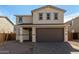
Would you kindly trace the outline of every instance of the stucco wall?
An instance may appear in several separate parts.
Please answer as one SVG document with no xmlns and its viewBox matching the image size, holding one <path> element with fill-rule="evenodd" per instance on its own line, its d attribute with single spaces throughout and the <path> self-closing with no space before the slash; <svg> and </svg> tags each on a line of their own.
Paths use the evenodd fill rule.
<svg viewBox="0 0 79 59">
<path fill-rule="evenodd" d="M 14 26 L 5 18 L 0 18 L 0 33 L 7 33 L 14 32 Z"/>
<path fill-rule="evenodd" d="M 64 12 L 56 9 L 48 8 L 43 8 L 45 9 L 41 9 L 37 11 L 33 12 L 33 24 L 50 24 L 57 23 L 55 24 L 59 23 L 63 23 L 64 21 Z M 50 13 L 51 14 L 51 18 L 50 16 L 51 20 L 47 20 L 46 17 L 46 13 Z M 43 13 L 43 20 L 39 20 L 39 13 Z M 55 20 L 54 17 L 54 13 L 58 13 L 58 20 Z"/>
<path fill-rule="evenodd" d="M 69 30 L 67 31 L 72 32 L 74 29 L 74 32 L 79 32 L 79 17 L 75 18 L 65 24 L 68 24 L 69 25 L 68 28 Z"/>
<path fill-rule="evenodd" d="M 23 19 L 23 23 L 32 23 L 32 16 L 24 16 Z"/>
<path fill-rule="evenodd" d="M 79 32 L 79 17 L 73 20 L 73 26 L 72 26 L 75 32 Z"/>
</svg>

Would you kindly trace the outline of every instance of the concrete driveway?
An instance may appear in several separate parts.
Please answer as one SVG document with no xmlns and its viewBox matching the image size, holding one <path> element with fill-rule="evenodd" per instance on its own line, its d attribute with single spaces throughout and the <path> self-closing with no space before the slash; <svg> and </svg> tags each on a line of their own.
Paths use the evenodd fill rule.
<svg viewBox="0 0 79 59">
<path fill-rule="evenodd" d="M 45 43 L 47 42 L 43 42 L 41 43 L 35 43 L 33 50 L 33 53 L 38 54 L 71 54 L 71 52 L 74 53 L 75 52 L 79 52 L 79 50 L 74 49 L 69 43 L 65 42 L 49 42 Z"/>
<path fill-rule="evenodd" d="M 6 42 L 2 45 L 0 47 L 0 54 L 28 54 L 32 53 L 32 49 L 33 51 L 32 47 L 33 48 L 32 42 L 27 42 L 21 43 L 14 41 L 8 41 Z"/>
<path fill-rule="evenodd" d="M 60 43 L 56 42 L 43 42 L 37 43 L 27 42 L 21 43 L 14 41 L 7 41 L 9 42 L 5 42 L 4 45 L 0 46 L 0 54 L 71 54 L 71 52 L 79 52 L 79 50 L 77 50 L 73 48 L 72 47 L 69 43 L 65 42 L 67 43 L 63 42 L 58 42 Z"/>
</svg>

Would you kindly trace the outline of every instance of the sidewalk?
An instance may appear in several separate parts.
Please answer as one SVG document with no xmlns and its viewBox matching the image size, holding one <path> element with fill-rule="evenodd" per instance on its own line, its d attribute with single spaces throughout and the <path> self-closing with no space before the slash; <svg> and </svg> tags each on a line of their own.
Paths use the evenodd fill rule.
<svg viewBox="0 0 79 59">
<path fill-rule="evenodd" d="M 79 50 L 79 40 L 75 41 L 68 41 L 69 44 L 75 49 Z"/>
</svg>

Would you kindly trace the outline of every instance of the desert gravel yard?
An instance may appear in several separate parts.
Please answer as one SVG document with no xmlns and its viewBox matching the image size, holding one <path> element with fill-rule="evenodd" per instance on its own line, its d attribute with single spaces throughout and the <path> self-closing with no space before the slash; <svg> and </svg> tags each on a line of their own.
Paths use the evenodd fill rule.
<svg viewBox="0 0 79 59">
<path fill-rule="evenodd" d="M 2 45 L 0 47 L 0 54 L 71 54 L 71 52 L 79 52 L 79 50 L 73 48 L 70 44 L 71 43 L 63 42 L 39 42 L 35 43 L 29 42 L 20 43 L 15 41 L 10 41 L 6 42 Z"/>
</svg>

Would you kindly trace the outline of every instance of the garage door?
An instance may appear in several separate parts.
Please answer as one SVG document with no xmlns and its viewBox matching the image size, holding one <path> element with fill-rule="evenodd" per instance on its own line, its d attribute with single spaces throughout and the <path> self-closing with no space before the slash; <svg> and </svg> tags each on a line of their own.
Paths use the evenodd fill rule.
<svg viewBox="0 0 79 59">
<path fill-rule="evenodd" d="M 37 28 L 36 31 L 36 37 L 37 41 L 42 42 L 40 41 L 45 42 L 54 42 L 57 41 L 55 42 L 60 41 L 64 41 L 64 29 L 62 28 L 51 29 L 50 27 L 50 29 L 44 28 Z"/>
</svg>

